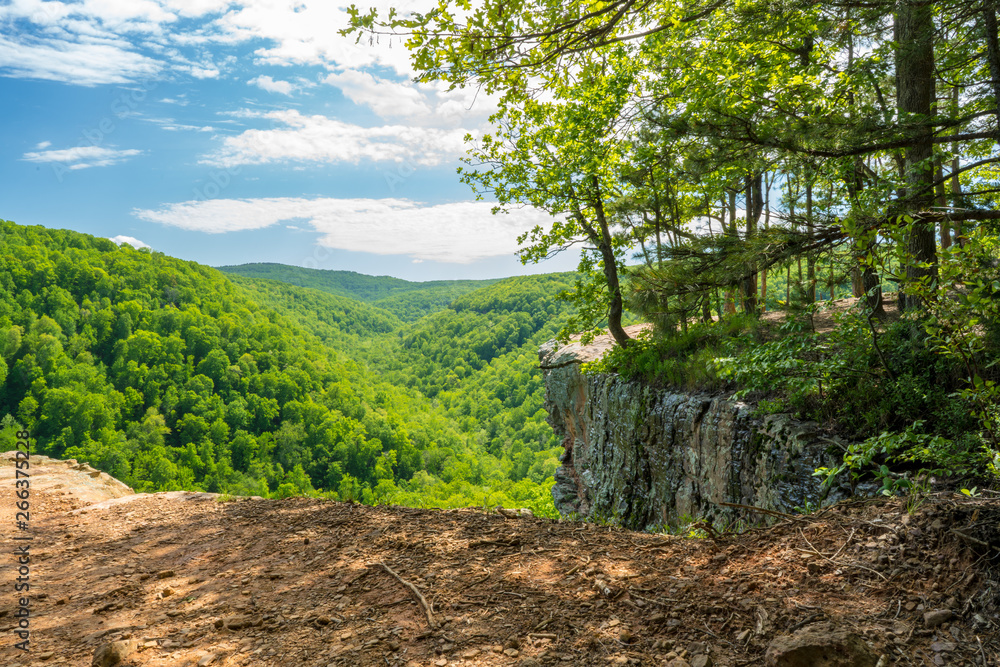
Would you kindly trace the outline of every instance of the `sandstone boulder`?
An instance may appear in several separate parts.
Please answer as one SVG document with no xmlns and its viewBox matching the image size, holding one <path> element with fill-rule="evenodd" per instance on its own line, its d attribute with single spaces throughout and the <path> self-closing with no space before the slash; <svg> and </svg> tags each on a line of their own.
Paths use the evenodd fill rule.
<svg viewBox="0 0 1000 667">
<path fill-rule="evenodd" d="M 121 640 L 103 644 L 96 649 L 92 661 L 92 667 L 114 667 L 125 661 L 130 655 L 136 651 L 139 645 L 138 641 L 132 639 L 128 640 Z"/>
<path fill-rule="evenodd" d="M 805 627 L 790 635 L 779 636 L 772 641 L 766 653 L 765 660 L 766 667 L 876 667 L 879 658 L 866 643 L 857 635 L 836 627 L 830 623 L 818 623 Z"/>
</svg>

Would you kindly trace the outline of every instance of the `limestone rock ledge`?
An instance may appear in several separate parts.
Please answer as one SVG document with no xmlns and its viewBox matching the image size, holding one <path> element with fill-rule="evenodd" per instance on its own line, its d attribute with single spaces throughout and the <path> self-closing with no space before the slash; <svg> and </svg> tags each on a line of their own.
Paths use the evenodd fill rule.
<svg viewBox="0 0 1000 667">
<path fill-rule="evenodd" d="M 848 490 L 836 487 L 824 499 L 820 479 L 812 475 L 817 467 L 835 465 L 840 459 L 840 442 L 823 436 L 815 423 L 796 421 L 785 415 L 753 416 L 753 405 L 723 397 L 663 390 L 607 374 L 583 375 L 580 364 L 597 359 L 614 344 L 605 335 L 588 347 L 576 342 L 560 347 L 554 340 L 542 346 L 538 355 L 545 378 L 548 419 L 565 447 L 553 490 L 554 503 L 561 514 L 610 521 L 636 530 L 674 526 L 694 518 L 727 523 L 739 518 L 757 521 L 762 518 L 717 503 L 727 502 L 791 513 L 794 508 L 825 504 L 844 497 Z"/>
</svg>

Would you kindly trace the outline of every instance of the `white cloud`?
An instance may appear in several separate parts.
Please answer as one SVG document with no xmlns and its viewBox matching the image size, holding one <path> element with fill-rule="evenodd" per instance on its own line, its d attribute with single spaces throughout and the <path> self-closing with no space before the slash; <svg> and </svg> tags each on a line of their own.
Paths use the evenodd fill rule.
<svg viewBox="0 0 1000 667">
<path fill-rule="evenodd" d="M 121 84 L 156 76 L 162 68 L 161 64 L 147 57 L 129 50 L 126 45 L 103 43 L 78 43 L 55 39 L 36 39 L 23 36 L 6 34 L 0 36 L 0 73 L 17 78 L 29 78 L 58 81 L 86 86 L 105 84 Z"/>
<path fill-rule="evenodd" d="M 255 85 L 268 92 L 277 93 L 285 95 L 291 95 L 296 88 L 295 84 L 286 81 L 276 80 L 266 75 L 262 75 L 248 81 L 248 84 Z"/>
<path fill-rule="evenodd" d="M 548 213 L 534 209 L 522 209 L 499 215 L 491 215 L 492 204 L 484 202 L 464 202 L 430 205 L 403 199 L 264 198 L 258 199 L 192 201 L 168 205 L 156 210 L 135 210 L 134 214 L 140 219 L 189 230 L 218 233 L 263 229 L 278 224 L 303 221 L 321 235 L 318 241 L 320 245 L 341 250 L 389 255 L 404 255 L 416 260 L 466 264 L 486 258 L 513 254 L 517 249 L 516 236 L 538 225 L 547 226 L 553 219 Z"/>
<path fill-rule="evenodd" d="M 169 131 L 185 131 L 208 132 L 213 132 L 217 130 L 212 126 L 193 125 L 179 122 L 173 118 L 141 117 L 140 120 L 158 125 L 163 129 Z"/>
<path fill-rule="evenodd" d="M 211 79 L 218 78 L 221 74 L 220 70 L 215 67 L 205 67 L 191 66 L 186 69 L 192 76 L 198 79 Z"/>
<path fill-rule="evenodd" d="M 42 141 L 35 146 L 36 150 L 43 150 L 51 146 L 52 145 L 50 141 Z"/>
<path fill-rule="evenodd" d="M 143 153 L 143 151 L 136 149 L 119 150 L 96 146 L 81 146 L 68 149 L 48 150 L 25 153 L 21 158 L 27 161 L 38 163 L 60 163 L 71 170 L 76 170 L 94 167 L 110 166 Z"/>
<path fill-rule="evenodd" d="M 412 84 L 393 82 L 374 77 L 369 73 L 352 70 L 331 74 L 325 79 L 326 83 L 338 87 L 346 97 L 356 104 L 370 107 L 378 115 L 383 118 L 420 117 L 428 115 L 431 110 L 421 93 Z"/>
<path fill-rule="evenodd" d="M 258 0 L 254 2 L 243 2 L 234 7 L 217 21 L 216 27 L 225 38 L 243 42 L 262 41 L 268 45 L 255 51 L 259 64 L 284 66 L 293 65 L 315 65 L 353 69 L 375 65 L 386 67 L 404 76 L 412 76 L 408 53 L 398 38 L 393 43 L 393 48 L 385 48 L 390 40 L 383 37 L 377 49 L 364 42 L 358 45 L 353 37 L 341 37 L 337 30 L 347 25 L 348 17 L 344 5 L 326 0 L 313 0 L 291 3 L 286 0 Z M 427 11 L 436 4 L 428 0 L 411 1 L 407 2 L 407 11 Z M 376 3 L 383 15 L 393 3 L 388 0 L 380 0 Z"/>
<path fill-rule="evenodd" d="M 199 17 L 224 11 L 233 4 L 233 0 L 166 0 L 165 4 L 171 9 L 177 12 L 181 17 Z"/>
<path fill-rule="evenodd" d="M 0 76 L 43 79 L 84 86 L 136 83 L 176 76 L 198 79 L 218 79 L 247 65 L 308 66 L 321 68 L 323 73 L 304 78 L 299 71 L 279 79 L 255 73 L 241 78 L 270 93 L 285 95 L 316 86 L 320 80 L 337 87 L 355 104 L 372 109 L 380 118 L 428 127 L 478 127 L 492 109 L 488 100 L 469 111 L 476 91 L 446 91 L 444 85 L 413 84 L 409 52 L 399 38 L 380 37 L 374 44 L 339 35 L 338 29 L 348 24 L 346 7 L 324 0 L 157 0 L 10 0 L 0 6 Z M 436 4 L 431 0 L 409 0 L 405 11 L 426 11 Z M 231 51 L 237 45 L 255 47 L 253 63 Z M 383 15 L 396 1 L 377 0 L 375 4 Z M 187 103 L 179 98 L 165 98 L 164 103 Z M 364 70 L 378 67 L 378 76 Z"/>
<path fill-rule="evenodd" d="M 465 129 L 447 130 L 396 125 L 365 128 L 320 115 L 306 116 L 294 109 L 267 113 L 245 112 L 242 117 L 269 118 L 273 129 L 253 129 L 225 139 L 221 148 L 202 159 L 202 163 L 221 167 L 289 161 L 331 163 L 342 162 L 357 163 L 363 160 L 405 162 L 427 166 L 433 166 L 463 154 Z"/>
<path fill-rule="evenodd" d="M 124 235 L 119 235 L 108 239 L 118 245 L 127 244 L 137 249 L 142 248 L 150 248 L 149 245 L 133 237 Z"/>
<path fill-rule="evenodd" d="M 191 27 L 178 28 L 179 19 L 203 17 L 205 21 L 231 4 L 230 0 L 83 0 L 79 2 L 61 2 L 57 0 L 15 0 L 0 6 L 0 23 L 5 27 L 0 39 L 0 75 L 22 78 L 44 79 L 85 86 L 131 83 L 158 76 L 169 69 L 198 78 L 217 78 L 220 70 L 210 65 L 189 63 L 175 50 L 165 46 Z"/>
<path fill-rule="evenodd" d="M 425 126 L 452 127 L 462 126 L 473 127 L 481 125 L 496 109 L 498 97 L 487 95 L 473 88 L 448 90 L 447 85 L 439 82 L 415 84 L 410 81 L 393 81 L 358 70 L 349 69 L 329 74 L 323 81 L 340 89 L 344 96 L 357 105 L 367 107 L 380 117 L 386 119 L 405 119 L 407 123 Z"/>
</svg>

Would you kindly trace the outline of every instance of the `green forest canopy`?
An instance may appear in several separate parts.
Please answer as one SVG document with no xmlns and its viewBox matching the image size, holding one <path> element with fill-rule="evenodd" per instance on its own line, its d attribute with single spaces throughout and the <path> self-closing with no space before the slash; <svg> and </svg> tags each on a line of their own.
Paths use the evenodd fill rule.
<svg viewBox="0 0 1000 667">
<path fill-rule="evenodd" d="M 444 309 L 456 298 L 496 282 L 496 280 L 447 280 L 420 282 L 412 282 L 388 276 L 370 276 L 350 271 L 320 270 L 272 263 L 253 263 L 244 265 L 219 267 L 219 271 L 251 278 L 262 278 L 313 289 L 369 303 L 392 313 L 404 321 L 412 321 L 424 315 Z"/>
<path fill-rule="evenodd" d="M 550 489 L 559 449 L 541 408 L 542 388 L 536 361 L 537 346 L 561 327 L 567 312 L 551 295 L 569 285 L 571 277 L 555 275 L 437 286 L 463 293 L 453 306 L 408 324 L 386 309 L 334 294 L 264 279 L 222 274 L 215 269 L 78 233 L 0 222 L 0 406 L 4 450 L 18 425 L 30 428 L 40 454 L 87 461 L 142 491 L 185 489 L 269 496 L 321 493 L 334 498 L 444 506 L 484 505 L 527 506 L 542 514 L 553 514 Z M 352 281 L 376 301 L 386 292 L 369 289 L 356 274 Z M 388 295 L 404 306 L 407 289 Z M 423 296 L 426 285 L 408 291 Z"/>
</svg>

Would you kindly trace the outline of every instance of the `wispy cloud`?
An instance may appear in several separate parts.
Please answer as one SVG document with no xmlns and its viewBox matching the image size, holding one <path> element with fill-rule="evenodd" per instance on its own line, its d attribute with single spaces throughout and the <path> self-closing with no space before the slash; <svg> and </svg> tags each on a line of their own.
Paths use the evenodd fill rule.
<svg viewBox="0 0 1000 667">
<path fill-rule="evenodd" d="M 254 41 L 267 44 L 254 52 L 259 64 L 283 66 L 296 65 L 317 65 L 332 69 L 336 67 L 353 69 L 375 65 L 388 68 L 404 76 L 413 76 L 408 54 L 398 39 L 394 49 L 371 48 L 367 45 L 354 43 L 356 39 L 341 37 L 335 27 L 346 25 L 348 19 L 345 5 L 324 0 L 305 0 L 294 3 L 274 2 L 240 2 L 219 18 L 214 27 L 224 38 L 246 42 Z M 429 0 L 407 3 L 407 10 L 427 11 L 436 4 Z M 380 1 L 375 3 L 384 11 L 390 6 L 390 2 Z"/>
<path fill-rule="evenodd" d="M 194 125 L 180 122 L 173 118 L 140 117 L 140 120 L 160 126 L 163 129 L 169 131 L 184 131 L 207 132 L 213 132 L 217 129 L 210 125 Z"/>
<path fill-rule="evenodd" d="M 120 150 L 96 146 L 80 146 L 75 148 L 38 151 L 25 153 L 21 158 L 27 161 L 37 163 L 58 163 L 71 170 L 109 166 L 119 163 L 129 158 L 142 154 L 143 150 L 133 149 Z"/>
<path fill-rule="evenodd" d="M 221 77 L 221 71 L 216 67 L 189 66 L 186 71 L 195 78 L 200 79 L 213 79 Z"/>
<path fill-rule="evenodd" d="M 221 167 L 289 161 L 323 163 L 357 163 L 363 160 L 405 162 L 427 166 L 434 166 L 463 154 L 466 130 L 425 128 L 397 125 L 362 127 L 320 115 L 305 116 L 296 110 L 283 110 L 268 113 L 244 112 L 242 117 L 270 119 L 273 129 L 251 129 L 233 137 L 227 137 L 220 148 L 202 159 L 202 163 Z"/>
<path fill-rule="evenodd" d="M 380 77 L 364 71 L 349 69 L 328 74 L 323 82 L 339 89 L 343 95 L 357 105 L 367 107 L 382 119 L 398 119 L 421 126 L 453 127 L 457 126 L 474 127 L 480 126 L 496 108 L 496 98 L 472 89 L 462 89 L 448 90 L 444 84 L 434 83 L 417 85 L 410 81 L 395 81 Z"/>
<path fill-rule="evenodd" d="M 256 230 L 284 223 L 305 223 L 321 235 L 317 243 L 323 246 L 342 250 L 389 255 L 404 255 L 416 260 L 465 264 L 486 258 L 513 254 L 517 249 L 517 235 L 537 225 L 548 226 L 552 221 L 550 214 L 534 209 L 519 209 L 508 214 L 492 215 L 492 204 L 484 202 L 461 202 L 430 205 L 403 199 L 263 198 L 259 199 L 221 199 L 170 204 L 155 210 L 141 209 L 133 212 L 140 219 L 189 230 L 216 233 Z"/>
<path fill-rule="evenodd" d="M 248 83 L 256 86 L 268 92 L 276 93 L 284 95 L 290 95 L 296 90 L 296 85 L 288 81 L 276 80 L 266 75 L 262 75 L 249 80 Z"/>
<path fill-rule="evenodd" d="M 369 107 L 382 118 L 394 118 L 419 117 L 429 115 L 431 110 L 420 91 L 408 83 L 398 83 L 375 77 L 368 73 L 355 70 L 350 70 L 331 74 L 324 81 L 340 89 L 345 96 L 356 104 Z"/>
<path fill-rule="evenodd" d="M 348 19 L 345 7 L 322 0 L 297 0 L 293 4 L 268 0 L 15 0 L 0 6 L 0 76 L 41 79 L 86 86 L 131 84 L 171 78 L 220 79 L 248 65 L 303 66 L 320 69 L 303 78 L 301 71 L 277 79 L 257 72 L 240 77 L 250 85 L 285 97 L 314 87 L 321 81 L 340 89 L 348 100 L 372 111 L 386 122 L 402 122 L 423 127 L 480 127 L 493 106 L 482 99 L 474 112 L 470 110 L 476 91 L 446 91 L 443 86 L 413 84 L 409 53 L 397 39 L 398 48 L 386 48 L 386 42 L 374 47 L 340 35 L 334 27 L 345 25 Z M 424 11 L 434 6 L 433 0 L 408 1 L 407 10 Z M 179 97 L 160 99 L 162 103 L 187 104 Z M 375 0 L 384 11 L 392 0 Z M 248 62 L 245 51 L 250 44 L 255 50 Z"/>
<path fill-rule="evenodd" d="M 57 81 L 85 86 L 105 84 L 122 84 L 155 76 L 162 70 L 162 64 L 148 57 L 133 51 L 126 45 L 113 43 L 79 43 L 59 39 L 35 38 L 22 35 L 0 34 L 0 73 L 17 78 L 30 78 Z"/>
<path fill-rule="evenodd" d="M 0 6 L 0 22 L 5 26 L 0 41 L 0 75 L 18 78 L 44 79 L 85 86 L 132 83 L 160 76 L 167 69 L 197 78 L 216 78 L 221 72 L 210 63 L 192 61 L 168 45 L 191 26 L 180 27 L 181 19 L 201 18 L 206 21 L 232 3 L 228 0 L 87 0 L 83 2 L 62 2 L 55 0 L 16 0 Z"/>
</svg>

